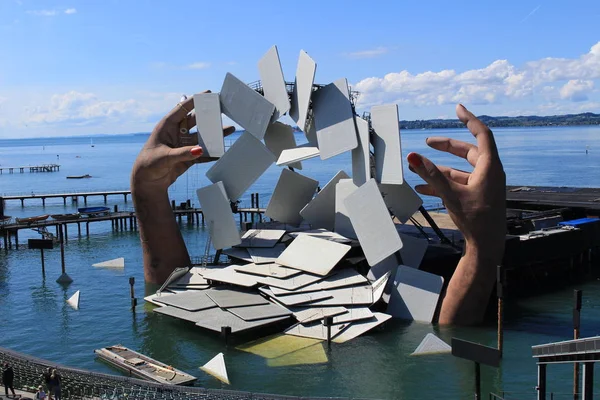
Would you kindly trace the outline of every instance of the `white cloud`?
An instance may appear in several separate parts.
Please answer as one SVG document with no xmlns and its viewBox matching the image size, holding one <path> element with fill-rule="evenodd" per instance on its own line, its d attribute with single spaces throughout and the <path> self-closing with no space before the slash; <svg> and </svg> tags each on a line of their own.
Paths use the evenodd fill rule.
<svg viewBox="0 0 600 400">
<path fill-rule="evenodd" d="M 77 10 L 74 8 L 69 8 L 64 11 L 65 14 L 73 14 L 77 13 Z"/>
<path fill-rule="evenodd" d="M 389 52 L 389 49 L 386 47 L 378 47 L 376 48 L 367 50 L 359 51 L 348 53 L 345 55 L 351 58 L 361 59 L 364 58 L 372 58 L 380 56 L 385 54 Z"/>
<path fill-rule="evenodd" d="M 584 101 L 588 99 L 588 94 L 594 87 L 594 82 L 590 80 L 569 80 L 560 90 L 560 97 L 564 99 L 570 99 L 575 102 Z"/>
<path fill-rule="evenodd" d="M 206 62 L 194 62 L 196 63 L 192 63 L 186 66 L 185 69 L 196 69 L 194 70 L 201 69 L 206 69 L 210 67 L 211 65 L 210 63 Z"/>
<path fill-rule="evenodd" d="M 417 107 L 422 106 L 443 105 L 460 102 L 468 104 L 500 104 L 504 102 L 525 100 L 539 97 L 543 100 L 550 101 L 565 99 L 576 101 L 584 101 L 594 87 L 594 80 L 600 79 L 600 41 L 585 54 L 573 59 L 559 58 L 546 58 L 525 63 L 522 68 L 518 68 L 506 60 L 496 60 L 484 68 L 468 70 L 460 73 L 454 70 L 429 71 L 413 74 L 405 70 L 398 72 L 391 72 L 382 77 L 368 77 L 352 86 L 361 93 L 358 102 L 359 109 L 386 102 L 395 102 L 399 104 L 410 104 Z"/>
</svg>

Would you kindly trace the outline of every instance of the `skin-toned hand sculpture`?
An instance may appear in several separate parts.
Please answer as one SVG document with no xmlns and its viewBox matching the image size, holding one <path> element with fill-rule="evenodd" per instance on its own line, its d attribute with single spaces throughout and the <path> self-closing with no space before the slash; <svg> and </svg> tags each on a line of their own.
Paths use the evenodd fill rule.
<svg viewBox="0 0 600 400">
<path fill-rule="evenodd" d="M 465 238 L 465 251 L 448 285 L 440 310 L 439 324 L 455 323 L 465 325 L 478 323 L 482 321 L 496 278 L 497 266 L 501 263 L 504 252 L 506 229 L 506 178 L 493 135 L 490 129 L 463 106 L 457 105 L 457 117 L 465 124 L 477 141 L 477 146 L 465 142 L 443 137 L 431 137 L 426 140 L 427 145 L 437 150 L 447 152 L 467 160 L 475 169 L 470 173 L 443 166 L 437 166 L 427 158 L 416 153 L 410 153 L 407 157 L 411 170 L 419 175 L 427 184 L 414 187 L 416 191 L 424 195 L 441 197 L 450 216 Z"/>
<path fill-rule="evenodd" d="M 412 170 L 427 182 L 414 188 L 421 194 L 441 197 L 451 217 L 465 237 L 466 249 L 448 286 L 440 309 L 439 324 L 472 324 L 481 322 L 495 281 L 497 265 L 501 262 L 504 251 L 505 231 L 505 177 L 492 132 L 461 104 L 457 108 L 457 115 L 476 138 L 477 146 L 453 139 L 437 137 L 428 138 L 426 142 L 432 148 L 450 153 L 466 159 L 475 169 L 470 173 L 443 166 L 437 166 L 425 157 L 412 152 L 407 157 Z M 168 187 L 193 164 L 213 160 L 202 156 L 202 150 L 198 145 L 197 136 L 180 132 L 181 125 L 192 128 L 196 123 L 194 115 L 190 113 L 194 106 L 192 97 L 183 101 L 158 123 L 135 161 L 131 177 L 132 195 L 138 220 L 143 252 L 145 281 L 161 284 L 176 267 L 190 266 L 190 259 L 168 198 Z M 224 136 L 234 132 L 234 127 L 225 127 Z"/>
</svg>

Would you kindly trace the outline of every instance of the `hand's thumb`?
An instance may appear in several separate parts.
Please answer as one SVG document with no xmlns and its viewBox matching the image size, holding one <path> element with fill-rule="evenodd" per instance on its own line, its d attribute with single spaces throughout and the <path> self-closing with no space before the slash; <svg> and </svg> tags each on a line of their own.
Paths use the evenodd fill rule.
<svg viewBox="0 0 600 400">
<path fill-rule="evenodd" d="M 199 146 L 187 146 L 173 149 L 169 152 L 169 157 L 175 162 L 181 162 L 190 161 L 195 159 L 199 157 L 203 154 L 203 149 Z"/>
</svg>

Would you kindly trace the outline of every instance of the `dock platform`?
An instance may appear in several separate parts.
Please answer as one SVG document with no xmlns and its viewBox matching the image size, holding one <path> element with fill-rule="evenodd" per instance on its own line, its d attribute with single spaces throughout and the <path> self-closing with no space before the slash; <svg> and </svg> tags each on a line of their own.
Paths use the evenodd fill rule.
<svg viewBox="0 0 600 400">
<path fill-rule="evenodd" d="M 56 172 L 60 171 L 60 164 L 44 164 L 40 165 L 31 166 L 31 165 L 26 166 L 4 167 L 0 167 L 0 174 L 9 173 L 7 174 L 12 174 L 16 172 L 23 173 L 27 171 L 31 173 L 40 172 Z"/>
<path fill-rule="evenodd" d="M 103 197 L 106 204 L 108 196 L 123 196 L 126 203 L 127 199 L 131 192 L 130 190 L 118 190 L 116 191 L 81 192 L 50 193 L 44 194 L 34 194 L 36 193 L 14 195 L 0 196 L 0 200 L 9 201 L 20 201 L 23 208 L 25 204 L 25 200 L 39 199 L 42 201 L 42 205 L 45 206 L 46 199 L 57 198 L 62 198 L 65 206 L 67 203 L 67 199 L 71 199 L 72 203 L 77 203 L 79 198 L 83 198 L 85 204 L 87 204 L 87 197 Z"/>
</svg>

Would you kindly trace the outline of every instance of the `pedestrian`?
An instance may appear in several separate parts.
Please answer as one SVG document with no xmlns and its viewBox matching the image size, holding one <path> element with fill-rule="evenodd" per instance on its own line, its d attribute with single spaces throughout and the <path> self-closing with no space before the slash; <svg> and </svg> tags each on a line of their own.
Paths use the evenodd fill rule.
<svg viewBox="0 0 600 400">
<path fill-rule="evenodd" d="M 44 390 L 42 385 L 40 385 L 39 387 L 38 385 L 38 390 L 33 398 L 37 400 L 38 399 L 43 400 L 41 399 L 46 399 L 46 394 Z"/>
<path fill-rule="evenodd" d="M 52 396 L 51 396 L 53 388 L 52 387 L 51 376 L 51 372 L 52 372 L 50 367 L 48 367 L 42 376 L 43 378 L 44 383 L 46 387 L 46 391 L 45 394 L 47 394 L 49 400 L 52 400 Z"/>
<path fill-rule="evenodd" d="M 56 369 L 53 369 L 52 372 L 50 380 L 51 384 L 53 388 L 53 393 L 55 397 L 56 400 L 61 400 L 61 377 L 59 373 Z"/>
<path fill-rule="evenodd" d="M 13 385 L 14 383 L 14 372 L 11 366 L 10 366 L 8 362 L 5 362 L 4 367 L 2 374 L 2 381 L 4 385 L 5 389 L 5 394 L 8 399 L 9 395 L 8 391 L 9 387 L 12 392 L 13 397 L 17 397 L 16 396 Z"/>
</svg>

